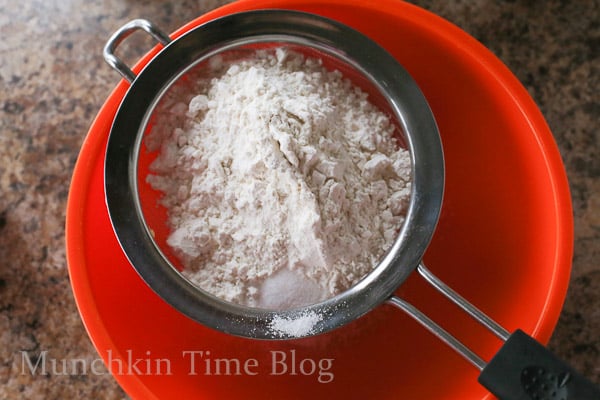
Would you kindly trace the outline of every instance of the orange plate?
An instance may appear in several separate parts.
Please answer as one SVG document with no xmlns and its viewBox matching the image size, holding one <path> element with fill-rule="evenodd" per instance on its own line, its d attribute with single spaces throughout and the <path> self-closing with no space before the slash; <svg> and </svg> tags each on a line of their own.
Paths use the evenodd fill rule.
<svg viewBox="0 0 600 400">
<path fill-rule="evenodd" d="M 442 19 L 419 8 L 398 1 L 320 0 L 253 0 L 233 3 L 203 16 L 176 31 L 176 37 L 203 22 L 228 13 L 257 8 L 288 8 L 317 13 L 355 27 L 388 49 L 414 77 L 429 100 L 441 130 L 447 165 L 447 190 L 440 223 L 425 259 L 431 269 L 459 292 L 510 330 L 520 327 L 543 342 L 547 341 L 560 313 L 569 278 L 573 236 L 570 197 L 560 157 L 547 124 L 524 88 L 499 60 L 467 34 Z M 127 393 L 137 399 L 257 399 L 266 397 L 281 399 L 480 399 L 492 397 L 475 381 L 479 372 L 402 313 L 385 305 L 350 325 L 320 337 L 284 342 L 255 341 L 233 337 L 205 328 L 181 315 L 155 295 L 128 264 L 113 234 L 104 202 L 103 183 L 103 157 L 111 122 L 128 86 L 122 81 L 105 103 L 90 130 L 75 168 L 67 211 L 67 245 L 69 268 L 77 305 L 96 349 Z M 399 292 L 487 359 L 498 350 L 500 341 L 476 325 L 413 275 Z M 136 71 L 149 60 L 156 49 L 139 62 Z"/>
</svg>

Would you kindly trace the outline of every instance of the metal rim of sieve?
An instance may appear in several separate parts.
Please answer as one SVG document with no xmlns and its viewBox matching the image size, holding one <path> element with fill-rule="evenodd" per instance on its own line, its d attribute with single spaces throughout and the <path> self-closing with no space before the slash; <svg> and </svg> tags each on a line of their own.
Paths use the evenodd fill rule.
<svg viewBox="0 0 600 400">
<path fill-rule="evenodd" d="M 388 52 L 373 41 L 350 27 L 318 15 L 286 10 L 259 10 L 228 15 L 203 24 L 172 40 L 146 20 L 135 20 L 124 26 L 108 40 L 103 56 L 130 84 L 114 119 L 106 148 L 105 163 L 105 196 L 110 219 L 119 243 L 131 265 L 154 292 L 178 311 L 202 324 L 229 334 L 258 339 L 287 339 L 324 333 L 355 320 L 391 298 L 394 292 L 418 266 L 435 230 L 441 208 L 444 186 L 444 165 L 441 141 L 434 117 L 422 92 L 411 76 Z M 403 133 L 412 161 L 411 197 L 405 221 L 393 245 L 377 266 L 357 284 L 341 294 L 316 304 L 291 310 L 277 311 L 242 306 L 221 300 L 199 289 L 182 276 L 164 255 L 154 240 L 141 211 L 137 182 L 138 155 L 144 131 L 154 107 L 170 85 L 192 66 L 224 49 L 245 44 L 267 42 L 289 43 L 315 48 L 352 65 L 370 80 L 387 101 Z M 117 46 L 132 32 L 140 29 L 145 30 L 165 46 L 137 75 L 113 54 Z M 311 330 L 299 335 L 274 330 L 271 325 L 276 318 L 292 321 L 307 315 L 320 315 Z"/>
</svg>

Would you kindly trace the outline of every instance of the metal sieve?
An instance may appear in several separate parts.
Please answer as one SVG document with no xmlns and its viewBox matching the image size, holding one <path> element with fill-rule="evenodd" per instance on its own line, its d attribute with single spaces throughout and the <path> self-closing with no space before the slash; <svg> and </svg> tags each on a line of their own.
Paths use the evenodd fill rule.
<svg viewBox="0 0 600 400">
<path fill-rule="evenodd" d="M 536 366 L 556 374 L 559 393 L 568 392 L 570 399 L 600 398 L 597 388 L 547 352 L 543 347 L 521 331 L 511 334 L 464 299 L 427 270 L 421 261 L 435 229 L 442 204 L 444 180 L 443 150 L 434 117 L 419 87 L 401 65 L 381 47 L 360 33 L 340 23 L 312 14 L 281 10 L 262 10 L 229 15 L 199 26 L 173 40 L 146 20 L 135 20 L 125 25 L 110 38 L 104 50 L 105 60 L 131 83 L 113 122 L 106 150 L 105 165 L 105 193 L 110 218 L 117 238 L 130 263 L 150 288 L 177 310 L 200 323 L 229 334 L 258 339 L 289 339 L 327 332 L 353 321 L 385 302 L 403 310 L 481 370 L 480 382 L 499 397 L 520 399 L 532 391 L 521 375 Z M 357 81 L 394 120 L 411 155 L 412 165 L 412 192 L 405 222 L 392 246 L 374 269 L 357 284 L 339 295 L 321 302 L 293 310 L 275 311 L 241 306 L 221 300 L 198 288 L 183 277 L 155 239 L 152 225 L 148 223 L 140 193 L 140 156 L 144 134 L 152 123 L 153 112 L 166 92 L 189 71 L 215 55 L 238 49 L 275 45 L 289 45 L 326 58 Z M 429 283 L 506 343 L 490 362 L 486 362 L 413 306 L 393 294 L 415 269 Z M 115 50 L 124 39 L 137 30 L 146 31 L 164 46 L 137 75 L 115 55 Z M 298 334 L 273 330 L 273 323 L 278 320 L 299 321 L 308 316 L 319 316 L 312 321 L 310 329 Z"/>
</svg>

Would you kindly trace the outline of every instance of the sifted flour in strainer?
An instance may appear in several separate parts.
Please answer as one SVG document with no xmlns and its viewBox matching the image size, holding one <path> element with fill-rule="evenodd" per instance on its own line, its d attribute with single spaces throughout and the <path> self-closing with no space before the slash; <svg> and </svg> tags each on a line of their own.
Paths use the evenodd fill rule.
<svg viewBox="0 0 600 400">
<path fill-rule="evenodd" d="M 258 338 L 283 338 L 318 334 L 353 320 L 385 301 L 418 264 L 433 234 L 441 205 L 443 186 L 443 158 L 436 123 L 422 94 L 410 75 L 381 47 L 347 26 L 310 14 L 278 10 L 239 13 L 209 22 L 170 42 L 147 21 L 134 21 L 115 34 L 106 47 L 105 56 L 131 83 L 113 124 L 106 152 L 105 187 L 109 212 L 117 237 L 132 265 L 154 291 L 181 312 L 202 323 L 229 333 Z M 282 231 L 296 231 L 288 242 L 298 242 L 280 259 L 319 284 L 325 258 L 332 256 L 319 247 L 324 241 L 353 240 L 350 246 L 340 247 L 332 269 L 343 269 L 345 264 L 360 260 L 356 274 L 332 274 L 315 296 L 297 304 L 291 295 L 280 304 L 265 303 L 256 308 L 251 291 L 260 289 L 247 284 L 240 303 L 225 300 L 191 282 L 185 263 L 205 250 L 216 255 L 213 267 L 236 257 L 212 243 L 238 235 L 242 240 L 266 239 L 266 243 Z M 351 108 L 337 120 L 319 101 L 306 110 L 299 109 L 294 86 L 284 79 L 289 96 L 260 97 L 261 86 L 253 97 L 236 103 L 260 109 L 261 101 L 282 101 L 271 115 L 261 115 L 263 125 L 275 131 L 253 143 L 249 122 L 222 123 L 236 114 L 223 113 L 225 103 L 209 104 L 208 89 L 225 90 L 240 73 L 241 63 L 256 59 L 257 52 L 267 52 L 261 62 L 285 65 L 285 60 L 305 65 L 291 74 L 308 89 L 305 97 L 328 95 L 337 108 L 369 101 L 369 105 Z M 227 174 L 233 169 L 243 170 L 248 167 L 281 171 L 273 181 L 276 197 L 315 196 L 323 190 L 324 206 L 320 210 L 317 202 L 291 202 L 296 205 L 311 205 L 287 210 L 287 220 L 262 220 L 250 214 L 261 207 L 255 203 L 229 232 L 218 232 L 224 222 L 220 208 L 242 209 L 241 200 L 260 202 L 267 188 Z M 166 45 L 137 76 L 114 57 L 114 48 L 135 29 L 145 29 Z M 211 235 L 179 235 L 165 210 L 165 190 L 192 202 L 203 201 L 179 214 L 171 212 L 175 219 L 195 213 L 201 221 L 186 230 L 205 229 Z M 218 133 L 191 136 L 173 128 L 160 111 L 162 106 L 171 109 L 180 126 L 202 124 L 205 118 L 185 120 L 191 104 L 193 114 L 213 112 L 212 122 L 203 128 L 232 127 L 239 131 L 224 136 Z M 165 165 L 198 162 L 197 169 L 224 176 L 198 183 L 199 196 L 188 196 L 191 187 L 173 179 Z M 194 150 L 183 147 L 183 153 L 203 148 L 209 154 L 183 159 L 177 154 L 177 141 L 195 140 L 202 145 Z M 342 211 L 347 218 L 340 229 L 335 229 L 335 208 L 346 200 L 354 202 Z M 342 128 L 344 124 L 354 129 L 352 143 L 340 144 L 344 138 L 330 128 Z M 301 335 L 289 334 L 293 330 L 277 329 L 301 319 L 305 322 Z M 231 285 L 237 282 L 224 274 L 213 276 L 215 284 Z M 296 172 L 307 172 L 304 181 L 283 168 L 297 163 Z M 184 98 L 187 110 L 176 113 L 181 104 L 170 104 L 172 98 Z M 242 261 L 227 273 L 240 275 L 247 266 Z M 260 257 L 278 252 L 247 246 Z M 162 171 L 159 177 L 150 178 L 158 192 L 146 181 L 154 168 Z M 281 294 L 281 288 L 270 280 L 262 292 L 273 290 Z M 301 121 L 321 127 L 301 133 Z M 162 157 L 147 148 L 148 141 L 152 150 L 167 143 Z M 192 87 L 193 94 L 179 97 L 181 88 Z M 179 135 L 166 142 L 159 131 Z M 259 82 L 256 63 L 247 67 Z M 253 156 L 258 159 L 244 165 L 233 164 Z M 273 274 L 273 279 L 289 283 L 289 277 Z M 302 181 L 308 190 L 291 190 Z M 221 193 L 207 204 L 201 198 Z M 193 87 L 199 82 L 209 82 L 208 88 Z M 313 229 L 321 220 L 332 225 Z M 355 235 L 363 235 L 365 245 L 357 242 Z M 217 205 L 221 199 L 229 203 L 212 208 L 205 205 Z M 351 174 L 344 173 L 344 169 L 359 168 Z M 268 68 L 268 74 L 284 73 Z M 312 244 L 312 249 L 303 248 L 302 243 Z M 287 133 L 299 128 L 296 137 Z M 233 151 L 240 156 L 227 160 Z M 201 173 L 190 180 L 203 180 Z M 223 65 L 228 70 L 215 74 Z"/>
<path fill-rule="evenodd" d="M 150 165 L 147 180 L 153 188 L 161 192 L 160 203 L 167 208 L 169 234 L 166 240 L 183 264 L 182 274 L 199 287 L 224 300 L 247 306 L 281 310 L 301 307 L 333 297 L 354 285 L 376 266 L 384 251 L 391 246 L 404 219 L 410 196 L 411 161 L 409 152 L 398 145 L 395 123 L 369 101 L 368 94 L 348 80 L 337 70 L 328 70 L 321 60 L 284 47 L 274 47 L 268 49 L 226 52 L 214 56 L 186 73 L 185 80 L 172 86 L 157 106 L 151 131 L 144 139 L 145 148 L 158 154 Z"/>
</svg>

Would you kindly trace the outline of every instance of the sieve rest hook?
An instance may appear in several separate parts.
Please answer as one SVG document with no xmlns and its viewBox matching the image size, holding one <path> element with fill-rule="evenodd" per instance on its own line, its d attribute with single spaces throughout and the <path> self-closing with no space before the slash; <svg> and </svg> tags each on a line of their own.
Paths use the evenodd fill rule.
<svg viewBox="0 0 600 400">
<path fill-rule="evenodd" d="M 135 19 L 125 24 L 111 36 L 105 45 L 103 51 L 103 56 L 106 62 L 122 76 L 131 83 L 135 80 L 136 74 L 119 58 L 115 54 L 116 48 L 129 36 L 136 31 L 143 30 L 164 46 L 168 45 L 171 41 L 170 37 L 149 21 L 144 19 Z"/>
<path fill-rule="evenodd" d="M 583 400 L 600 399 L 600 389 L 561 360 L 530 336 L 520 330 L 511 333 L 465 299 L 434 275 L 421 263 L 417 268 L 420 275 L 438 291 L 504 342 L 500 349 L 488 363 L 430 318 L 407 301 L 396 296 L 389 298 L 386 302 L 401 309 L 480 370 L 479 382 L 501 400 L 552 400 L 556 399 L 569 400 Z"/>
</svg>

